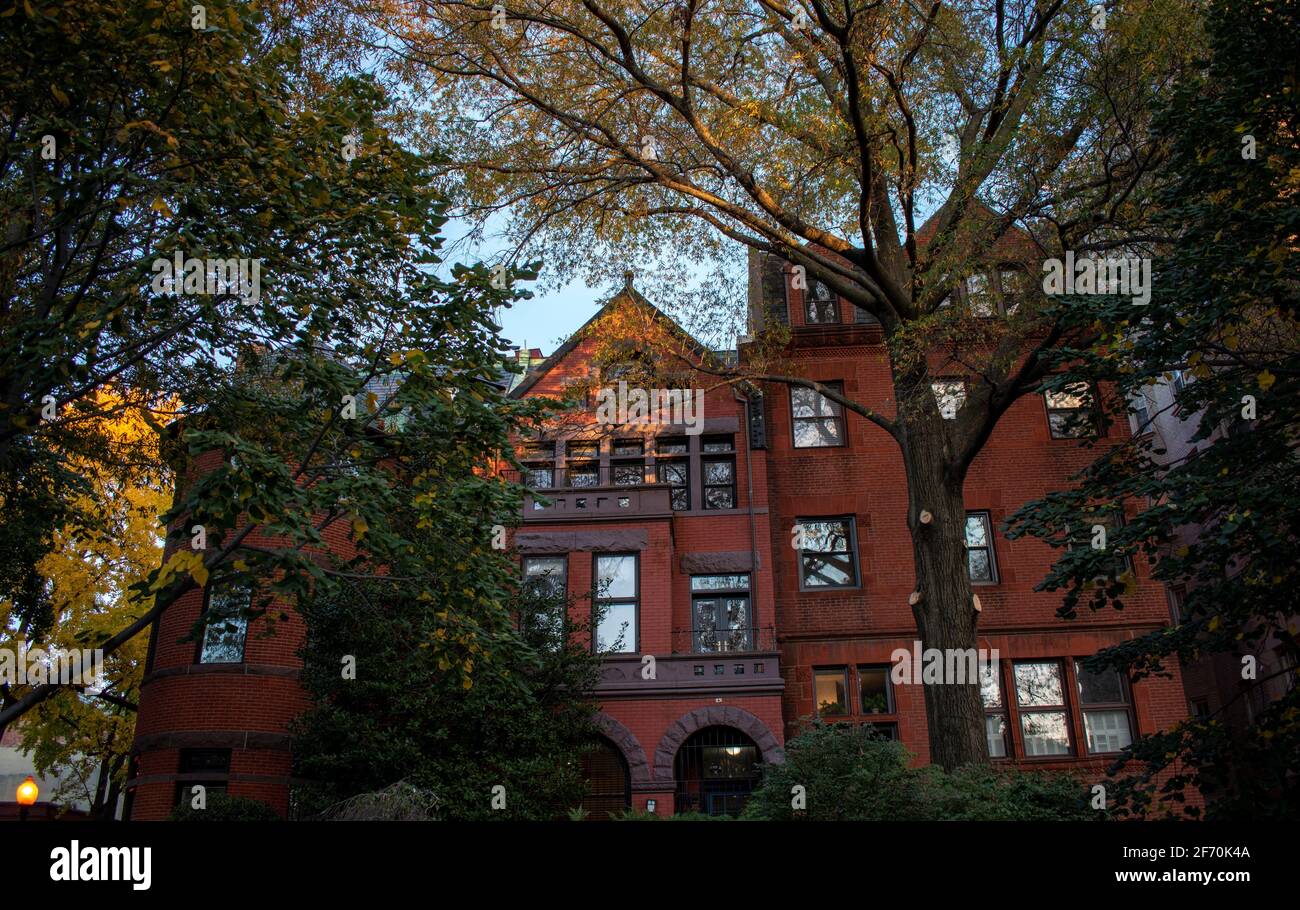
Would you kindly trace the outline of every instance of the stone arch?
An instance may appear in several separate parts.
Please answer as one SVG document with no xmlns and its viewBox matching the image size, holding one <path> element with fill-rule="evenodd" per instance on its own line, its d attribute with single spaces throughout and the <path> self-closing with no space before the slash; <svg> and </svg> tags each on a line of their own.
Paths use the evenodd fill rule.
<svg viewBox="0 0 1300 910">
<path fill-rule="evenodd" d="M 674 780 L 674 760 L 680 746 L 695 732 L 709 726 L 733 727 L 749 736 L 759 748 L 764 762 L 774 764 L 784 762 L 784 751 L 773 734 L 759 718 L 744 709 L 728 706 L 715 705 L 695 709 L 680 718 L 668 727 L 655 752 L 654 779 L 670 785 Z"/>
<path fill-rule="evenodd" d="M 633 785 L 648 782 L 650 778 L 650 767 L 644 751 L 634 734 L 620 722 L 604 712 L 598 712 L 595 716 L 595 723 L 600 732 L 618 748 L 627 762 L 630 779 Z"/>
</svg>

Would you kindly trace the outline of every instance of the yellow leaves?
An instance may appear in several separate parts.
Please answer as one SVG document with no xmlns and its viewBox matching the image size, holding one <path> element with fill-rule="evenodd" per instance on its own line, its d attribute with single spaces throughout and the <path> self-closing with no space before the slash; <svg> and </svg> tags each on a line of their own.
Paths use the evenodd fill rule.
<svg viewBox="0 0 1300 910">
<path fill-rule="evenodd" d="M 169 72 L 172 68 L 171 62 L 165 59 L 161 59 L 157 60 L 151 61 L 151 65 L 157 68 L 160 72 L 165 73 Z"/>
<path fill-rule="evenodd" d="M 1212 618 L 1207 627 L 1210 632 L 1217 631 L 1221 625 L 1221 620 L 1219 616 L 1216 616 Z"/>
<path fill-rule="evenodd" d="M 1266 369 L 1260 373 L 1256 377 L 1260 387 L 1264 391 L 1268 391 L 1276 381 L 1276 377 Z"/>
<path fill-rule="evenodd" d="M 358 541 L 362 539 L 367 532 L 369 527 L 365 519 L 360 516 L 356 516 L 352 521 L 352 526 L 354 537 Z"/>
<path fill-rule="evenodd" d="M 165 201 L 160 197 L 156 197 L 151 204 L 150 208 L 161 213 L 167 217 L 174 217 L 174 213 Z"/>
<path fill-rule="evenodd" d="M 59 105 L 65 107 L 70 104 L 70 100 L 66 93 L 56 86 L 51 85 L 50 90 L 56 101 Z"/>
<path fill-rule="evenodd" d="M 152 591 L 157 592 L 166 588 L 178 577 L 185 574 L 190 575 L 199 586 L 206 585 L 209 575 L 200 552 L 192 550 L 180 550 L 173 554 L 162 567 L 157 578 L 153 584 Z"/>
</svg>

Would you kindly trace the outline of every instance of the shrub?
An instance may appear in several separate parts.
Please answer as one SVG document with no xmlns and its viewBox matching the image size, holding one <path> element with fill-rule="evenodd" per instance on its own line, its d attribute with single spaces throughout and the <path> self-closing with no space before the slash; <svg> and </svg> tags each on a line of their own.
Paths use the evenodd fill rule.
<svg viewBox="0 0 1300 910">
<path fill-rule="evenodd" d="M 207 794 L 206 809 L 194 809 L 187 800 L 172 811 L 168 820 L 173 821 L 239 821 L 260 822 L 281 820 L 279 814 L 267 804 L 258 800 L 241 797 L 234 797 L 223 793 L 215 792 Z"/>
<path fill-rule="evenodd" d="M 815 723 L 786 745 L 786 762 L 767 766 L 764 782 L 749 800 L 743 818 L 763 820 L 788 820 L 792 819 L 877 821 L 926 820 L 1093 820 L 1105 815 L 1089 808 L 1086 788 L 1078 779 L 1066 774 L 971 765 L 948 774 L 936 766 L 911 768 L 911 754 L 899 743 L 885 738 L 869 727 Z M 793 806 L 796 786 L 804 787 L 805 809 L 799 810 Z"/>
</svg>

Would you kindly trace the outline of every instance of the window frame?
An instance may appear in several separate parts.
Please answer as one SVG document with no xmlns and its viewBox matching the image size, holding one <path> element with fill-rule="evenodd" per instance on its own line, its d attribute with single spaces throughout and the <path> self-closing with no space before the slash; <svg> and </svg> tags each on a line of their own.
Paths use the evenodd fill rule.
<svg viewBox="0 0 1300 910">
<path fill-rule="evenodd" d="M 822 327 L 840 324 L 842 315 L 840 307 L 838 294 L 828 285 L 818 279 L 813 278 L 808 281 L 807 286 L 803 291 L 803 325 L 811 327 Z M 819 299 L 815 297 L 815 290 L 817 286 L 824 287 L 830 296 L 829 301 L 832 319 L 827 320 L 814 320 L 809 318 L 812 313 L 812 304 Z"/>
<path fill-rule="evenodd" d="M 593 552 L 592 565 L 592 593 L 593 617 L 591 643 L 593 653 L 605 655 L 635 654 L 640 652 L 640 592 L 641 570 L 640 552 L 636 551 Z M 601 605 L 632 604 L 631 643 L 626 642 L 622 651 L 601 651 L 599 647 L 600 643 L 600 623 L 594 620 L 596 608 Z M 600 571 L 600 559 L 605 558 L 621 558 L 630 557 L 633 561 L 633 594 L 632 598 L 601 596 L 599 591 Z"/>
<path fill-rule="evenodd" d="M 895 718 L 897 714 L 896 696 L 892 681 L 892 673 L 893 665 L 888 663 L 878 664 L 863 663 L 854 665 L 854 674 L 856 678 L 857 705 L 860 715 L 865 718 Z M 884 671 L 884 687 L 886 703 L 884 711 L 868 711 L 863 700 L 862 682 L 864 670 L 871 671 Z"/>
<path fill-rule="evenodd" d="M 1003 761 L 1015 759 L 1015 743 L 1013 734 L 1012 721 L 1007 695 L 1006 681 L 1003 675 L 1003 666 L 1011 662 L 999 659 L 996 663 L 985 665 L 993 667 L 992 677 L 997 684 L 1000 704 L 992 706 L 986 703 L 983 697 L 983 685 L 981 681 L 981 701 L 985 717 L 985 727 L 986 747 L 988 738 L 988 718 L 998 717 L 1003 724 L 1002 735 L 1003 750 L 1001 755 L 993 755 L 990 750 L 989 755 L 991 761 Z"/>
<path fill-rule="evenodd" d="M 848 548 L 847 552 L 850 557 L 853 574 L 852 583 L 840 585 L 807 585 L 804 558 L 807 553 L 839 552 L 837 551 L 809 551 L 801 549 L 796 551 L 800 592 L 815 593 L 826 591 L 834 591 L 853 590 L 861 587 L 862 579 L 856 531 L 856 515 L 840 515 L 838 516 L 813 516 L 796 518 L 795 524 L 802 526 L 812 522 L 845 522 L 848 526 Z"/>
<path fill-rule="evenodd" d="M 554 441 L 549 441 L 550 455 L 546 455 L 545 451 L 548 445 L 547 440 L 525 443 L 523 454 L 518 459 L 523 469 L 525 484 L 528 488 L 537 490 L 556 489 L 556 468 L 555 445 Z M 533 486 L 531 474 L 535 471 L 547 471 L 551 482 L 544 486 Z"/>
<path fill-rule="evenodd" d="M 845 665 L 813 667 L 813 705 L 815 716 L 821 719 L 829 718 L 846 719 L 850 716 L 852 708 L 849 667 Z M 818 697 L 818 680 L 820 676 L 838 673 L 843 689 L 843 698 L 839 703 L 843 709 L 838 713 L 823 713 Z"/>
<path fill-rule="evenodd" d="M 600 441 L 578 440 L 565 440 L 563 463 L 565 490 L 574 490 L 593 489 L 601 486 L 601 454 L 602 446 Z M 575 472 L 584 476 L 594 472 L 594 483 L 581 485 L 575 484 L 573 480 Z M 594 454 L 571 455 L 571 449 L 576 446 L 587 448 L 594 445 Z"/>
<path fill-rule="evenodd" d="M 1013 723 L 1012 732 L 1020 752 L 1019 759 L 1027 761 L 1054 761 L 1074 759 L 1079 757 L 1078 747 L 1071 704 L 1071 693 L 1072 678 L 1068 673 L 1068 659 L 1057 657 L 1011 659 L 1008 663 L 1010 667 L 1011 697 L 1003 696 Z M 1063 703 L 1059 704 L 1030 706 L 1026 708 L 1020 705 L 1020 688 L 1017 681 L 1016 668 L 1021 665 L 1042 664 L 1056 665 Z M 1067 740 L 1067 752 L 1030 755 L 1025 747 L 1024 716 L 1034 714 L 1060 714 L 1064 716 L 1064 728 Z"/>
<path fill-rule="evenodd" d="M 706 572 L 690 574 L 688 582 L 691 608 L 691 641 L 693 654 L 719 655 L 733 653 L 745 653 L 754 650 L 756 625 L 754 613 L 753 576 L 751 572 L 734 572 L 730 573 Z M 719 602 L 715 609 L 715 621 L 720 618 L 717 611 L 722 610 L 722 601 L 729 598 L 745 600 L 746 625 L 734 629 L 727 627 L 726 632 L 743 632 L 744 648 L 704 650 L 700 644 L 701 630 L 698 626 L 697 602 L 715 600 Z M 697 578 L 726 578 L 743 577 L 746 581 L 745 588 L 713 588 L 697 590 L 694 583 Z"/>
<path fill-rule="evenodd" d="M 1060 389 L 1044 389 L 1042 396 L 1050 438 L 1054 440 L 1068 440 L 1095 439 L 1101 437 L 1098 415 L 1098 396 L 1096 386 L 1087 380 L 1068 384 Z M 1059 434 L 1051 419 L 1054 413 L 1078 414 L 1086 414 L 1088 419 L 1083 428 L 1086 432 L 1075 434 L 1071 433 Z M 1053 407 L 1050 400 L 1051 395 L 1067 394 L 1071 386 L 1086 386 L 1088 401 L 1084 407 Z"/>
<path fill-rule="evenodd" d="M 701 437 L 700 449 L 701 509 L 709 511 L 727 511 L 739 508 L 736 448 L 735 434 L 713 434 L 713 439 L 720 439 L 730 435 L 731 449 L 725 452 L 719 450 L 704 454 L 704 440 L 710 437 Z M 725 464 L 729 466 L 730 480 L 729 484 L 710 483 L 708 467 L 712 464 Z M 730 493 L 730 505 L 725 507 L 710 505 L 709 490 L 727 488 Z"/>
<path fill-rule="evenodd" d="M 670 506 L 673 511 L 692 511 L 692 469 L 689 436 L 661 436 L 655 437 L 654 470 L 655 482 L 668 487 L 670 494 Z M 681 466 L 685 484 L 671 484 L 664 481 L 661 469 L 667 465 Z M 676 489 L 684 492 L 684 506 L 679 510 L 673 503 L 673 493 Z M 683 446 L 683 452 L 663 452 L 660 447 L 664 443 Z"/>
<path fill-rule="evenodd" d="M 965 511 L 965 520 L 967 524 L 972 517 L 983 517 L 986 539 L 986 545 L 979 547 L 972 547 L 967 538 L 965 524 L 963 528 L 964 545 L 968 555 L 967 558 L 968 576 L 972 585 L 993 586 L 1000 584 L 1000 576 L 997 561 L 991 512 L 985 508 Z M 970 576 L 970 565 L 969 552 L 973 549 L 987 550 L 991 578 L 987 580 L 977 580 Z"/>
<path fill-rule="evenodd" d="M 526 554 L 521 556 L 520 564 L 521 576 L 521 583 L 526 585 L 534 579 L 528 575 L 529 562 L 559 562 L 562 566 L 561 585 L 557 594 L 562 599 L 561 604 L 556 605 L 561 614 L 553 619 L 558 620 L 559 631 L 565 633 L 566 638 L 569 625 L 569 618 L 567 614 L 568 592 L 569 553 L 560 555 Z M 526 631 L 525 624 L 521 622 L 520 627 L 521 631 Z"/>
<path fill-rule="evenodd" d="M 1083 548 L 1091 548 L 1092 528 L 1094 524 L 1101 524 L 1106 528 L 1107 550 L 1111 549 L 1110 541 L 1114 532 L 1125 525 L 1124 513 L 1120 511 L 1109 511 L 1096 515 L 1086 516 L 1086 520 L 1081 525 L 1081 533 L 1070 532 L 1070 539 L 1067 543 L 1067 552 L 1072 551 L 1076 544 Z M 1136 568 L 1129 553 L 1110 556 L 1115 562 L 1117 570 L 1114 575 L 1098 575 L 1091 580 L 1095 583 L 1109 583 L 1116 582 L 1126 574 L 1132 573 L 1136 579 Z"/>
<path fill-rule="evenodd" d="M 231 661 L 221 660 L 205 660 L 204 655 L 207 645 L 207 635 L 212 617 L 211 597 L 213 592 L 222 586 L 230 584 L 230 580 L 222 580 L 205 585 L 203 591 L 202 609 L 203 627 L 197 638 L 193 664 L 218 666 L 223 665 L 232 666 L 246 663 L 249 628 L 251 621 L 250 617 L 244 616 L 239 617 L 243 625 L 240 641 L 240 655 L 238 660 Z M 254 586 L 250 583 L 242 586 L 247 589 L 247 602 L 246 609 L 251 610 L 256 592 Z"/>
<path fill-rule="evenodd" d="M 188 801 L 193 798 L 193 786 L 203 786 L 205 790 L 205 797 L 212 792 L 228 793 L 233 756 L 233 748 L 185 747 L 178 750 L 178 754 L 173 807 L 188 805 Z M 192 768 L 186 760 L 195 758 L 196 753 L 223 753 L 225 760 L 224 771 L 202 768 Z M 191 779 L 182 779 L 184 774 L 211 774 L 211 776 Z"/>
<path fill-rule="evenodd" d="M 647 457 L 645 439 L 624 438 L 611 440 L 609 459 L 610 485 L 616 487 L 638 486 L 646 483 L 646 473 Z M 639 478 L 633 483 L 626 483 L 620 482 L 619 475 L 620 469 L 639 468 Z M 621 445 L 625 446 L 630 444 L 639 444 L 641 452 L 632 454 L 618 454 L 617 450 Z"/>
<path fill-rule="evenodd" d="M 1110 713 L 1123 712 L 1128 726 L 1128 736 L 1130 746 L 1135 740 L 1136 723 L 1133 707 L 1133 695 L 1129 680 L 1117 670 L 1111 670 L 1119 681 L 1120 695 L 1126 701 L 1085 703 L 1083 693 L 1083 680 L 1081 672 L 1090 672 L 1082 667 L 1082 659 L 1075 657 L 1073 663 L 1075 686 L 1079 704 L 1079 716 L 1082 729 L 1083 745 L 1087 756 L 1119 755 L 1124 749 L 1109 751 L 1093 751 L 1088 731 L 1087 717 L 1090 712 L 1105 712 Z"/>
<path fill-rule="evenodd" d="M 800 450 L 843 448 L 848 445 L 847 422 L 843 406 L 813 389 L 803 386 L 790 385 L 789 390 L 789 410 L 791 421 L 791 438 L 792 448 Z M 833 421 L 838 428 L 839 441 L 835 443 L 807 445 L 800 444 L 797 429 L 801 423 L 817 423 L 828 420 Z M 828 402 L 834 410 L 833 414 L 807 417 L 797 416 L 795 412 L 795 395 L 800 392 L 809 393 L 824 401 Z M 833 389 L 840 394 L 844 394 L 844 384 L 842 380 L 813 380 L 822 385 Z M 815 409 L 817 400 L 809 406 Z"/>
</svg>

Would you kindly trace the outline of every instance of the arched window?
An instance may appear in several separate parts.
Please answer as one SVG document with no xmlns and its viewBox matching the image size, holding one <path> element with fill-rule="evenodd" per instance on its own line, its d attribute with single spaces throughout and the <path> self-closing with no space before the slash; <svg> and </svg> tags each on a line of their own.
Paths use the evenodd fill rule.
<svg viewBox="0 0 1300 910">
<path fill-rule="evenodd" d="M 610 813 L 619 814 L 631 807 L 631 794 L 630 775 L 626 761 L 620 750 L 611 741 L 601 738 L 593 748 L 582 757 L 582 774 L 587 783 L 587 791 L 582 803 L 583 808 L 588 812 L 587 819 L 598 821 L 609 820 Z"/>
<path fill-rule="evenodd" d="M 752 792 L 761 778 L 759 749 L 752 739 L 734 728 L 714 726 L 699 730 L 686 740 L 677 753 L 674 764 L 677 786 L 675 805 L 677 813 L 698 812 L 709 815 L 739 815 Z"/>
</svg>

